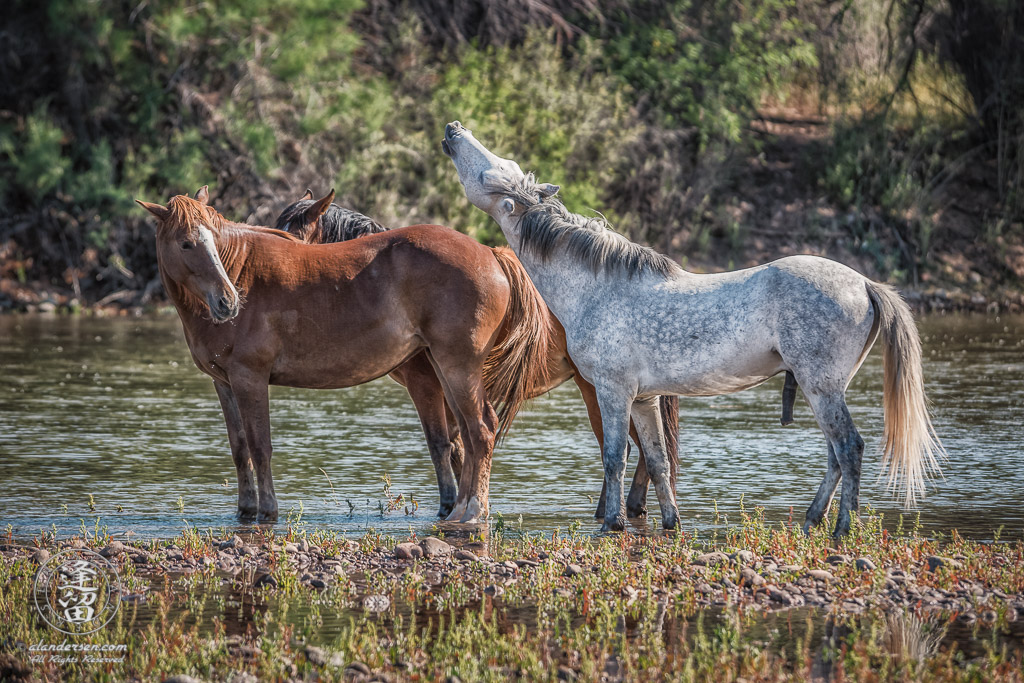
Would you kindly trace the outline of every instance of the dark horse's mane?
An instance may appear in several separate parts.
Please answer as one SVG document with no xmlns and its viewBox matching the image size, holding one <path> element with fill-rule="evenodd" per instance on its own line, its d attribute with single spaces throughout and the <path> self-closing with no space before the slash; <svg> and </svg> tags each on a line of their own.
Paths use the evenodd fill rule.
<svg viewBox="0 0 1024 683">
<path fill-rule="evenodd" d="M 547 260 L 559 247 L 571 257 L 582 261 L 596 274 L 603 270 L 623 272 L 630 278 L 648 273 L 664 277 L 680 270 L 680 266 L 666 256 L 633 242 L 611 229 L 604 217 L 588 218 L 569 212 L 560 200 L 552 196 L 543 197 L 532 173 L 519 180 L 510 180 L 493 184 L 488 189 L 492 192 L 510 196 L 525 209 L 519 219 L 519 235 L 521 248 Z"/>
<path fill-rule="evenodd" d="M 343 242 L 367 235 L 383 232 L 389 229 L 365 215 L 332 203 L 317 222 L 317 226 L 310 235 L 304 236 L 305 240 L 312 243 L 326 243 Z M 286 208 L 279 216 L 275 228 L 296 233 L 306 226 L 299 224 L 294 224 L 296 219 L 300 217 L 317 202 L 312 199 L 304 199 L 296 202 Z"/>
</svg>

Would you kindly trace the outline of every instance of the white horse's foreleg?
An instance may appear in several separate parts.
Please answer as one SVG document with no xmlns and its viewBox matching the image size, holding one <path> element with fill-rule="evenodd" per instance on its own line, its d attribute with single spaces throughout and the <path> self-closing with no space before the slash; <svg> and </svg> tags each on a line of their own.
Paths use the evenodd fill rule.
<svg viewBox="0 0 1024 683">
<path fill-rule="evenodd" d="M 633 398 L 614 389 L 606 390 L 598 387 L 598 401 L 602 420 L 603 436 L 603 462 L 605 474 L 606 504 L 603 531 L 613 530 L 620 531 L 625 529 L 626 519 L 623 490 L 627 453 L 630 410 Z"/>
<path fill-rule="evenodd" d="M 814 500 L 806 513 L 805 523 L 803 528 L 805 533 L 809 534 L 811 528 L 820 524 L 829 507 L 840 478 L 840 466 L 831 442 L 828 442 L 828 456 L 827 469 Z"/>
<path fill-rule="evenodd" d="M 838 538 L 850 532 L 851 514 L 859 510 L 859 489 L 864 443 L 854 425 L 842 394 L 817 395 L 804 393 L 811 404 L 819 424 L 833 450 L 838 463 L 842 479 L 842 485 L 838 517 L 833 536 Z"/>
<path fill-rule="evenodd" d="M 642 444 L 648 473 L 655 487 L 661 509 L 663 528 L 672 529 L 678 527 L 678 513 L 671 478 L 670 466 L 666 451 L 664 431 L 660 413 L 659 397 L 634 400 L 631 411 L 632 417 Z"/>
</svg>

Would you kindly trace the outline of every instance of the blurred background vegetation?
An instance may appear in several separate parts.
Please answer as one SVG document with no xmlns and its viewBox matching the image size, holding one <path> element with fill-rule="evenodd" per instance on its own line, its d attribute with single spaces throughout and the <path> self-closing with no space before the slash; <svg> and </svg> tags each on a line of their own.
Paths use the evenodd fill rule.
<svg viewBox="0 0 1024 683">
<path fill-rule="evenodd" d="M 502 236 L 486 216 L 469 205 L 439 144 L 444 122 L 458 118 L 491 148 L 562 187 L 563 201 L 576 212 L 600 211 L 623 233 L 672 255 L 691 269 L 711 270 L 739 267 L 797 252 L 819 253 L 848 263 L 871 276 L 918 288 L 954 287 L 988 300 L 997 287 L 1019 290 L 1024 273 L 1024 5 L 1013 0 L 680 0 L 670 2 L 569 0 L 150 0 L 11 0 L 0 34 L 0 305 L 18 307 L 41 296 L 65 302 L 143 304 L 161 297 L 149 217 L 131 201 L 136 197 L 159 202 L 209 183 L 215 206 L 229 218 L 267 224 L 309 185 L 318 195 L 336 186 L 340 202 L 393 226 L 436 221 L 495 244 Z"/>
</svg>

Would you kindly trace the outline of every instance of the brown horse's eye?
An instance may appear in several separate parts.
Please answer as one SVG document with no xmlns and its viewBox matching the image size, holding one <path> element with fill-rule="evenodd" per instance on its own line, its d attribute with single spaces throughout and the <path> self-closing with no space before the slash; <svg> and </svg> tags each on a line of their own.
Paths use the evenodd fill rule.
<svg viewBox="0 0 1024 683">
<path fill-rule="evenodd" d="M 181 244 L 181 249 L 186 250 L 191 249 L 194 245 L 186 241 Z"/>
</svg>

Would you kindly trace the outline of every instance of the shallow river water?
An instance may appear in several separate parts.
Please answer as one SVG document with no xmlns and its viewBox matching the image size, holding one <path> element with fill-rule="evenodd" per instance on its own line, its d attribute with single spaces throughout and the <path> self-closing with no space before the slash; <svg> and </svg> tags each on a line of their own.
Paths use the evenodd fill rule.
<svg viewBox="0 0 1024 683">
<path fill-rule="evenodd" d="M 0 316 L 0 524 L 22 537 L 55 526 L 61 535 L 105 525 L 111 534 L 130 531 L 142 538 L 175 536 L 186 526 L 235 529 L 235 475 L 219 406 L 210 380 L 193 366 L 175 315 L 132 318 Z M 385 378 L 366 385 L 332 392 L 272 387 L 273 466 L 283 525 L 299 516 L 312 525 L 358 534 L 370 528 L 388 532 L 427 531 L 436 522 L 437 488 L 418 420 L 404 388 Z M 954 527 L 966 536 L 982 539 L 1024 537 L 1024 317 L 947 316 L 921 318 L 926 381 L 934 422 L 949 454 L 942 479 L 935 481 L 919 510 L 923 533 L 949 533 Z M 802 398 L 797 401 L 795 426 L 779 426 L 781 377 L 750 391 L 713 398 L 682 398 L 678 500 L 684 529 L 706 532 L 715 524 L 715 503 L 723 521 L 738 522 L 740 505 L 765 508 L 768 519 L 801 521 L 825 470 L 825 442 Z M 592 514 L 601 486 L 601 461 L 577 388 L 571 382 L 528 404 L 495 454 L 491 483 L 491 514 L 526 530 L 548 531 L 580 521 L 584 530 L 598 530 Z M 876 450 L 881 430 L 881 359 L 877 346 L 847 392 L 851 411 L 867 443 L 861 503 L 884 513 L 886 525 L 895 529 L 902 509 L 877 479 L 880 467 Z M 420 507 L 381 513 L 387 476 L 393 493 Z M 917 511 L 905 514 L 904 529 L 912 525 Z"/>
</svg>

